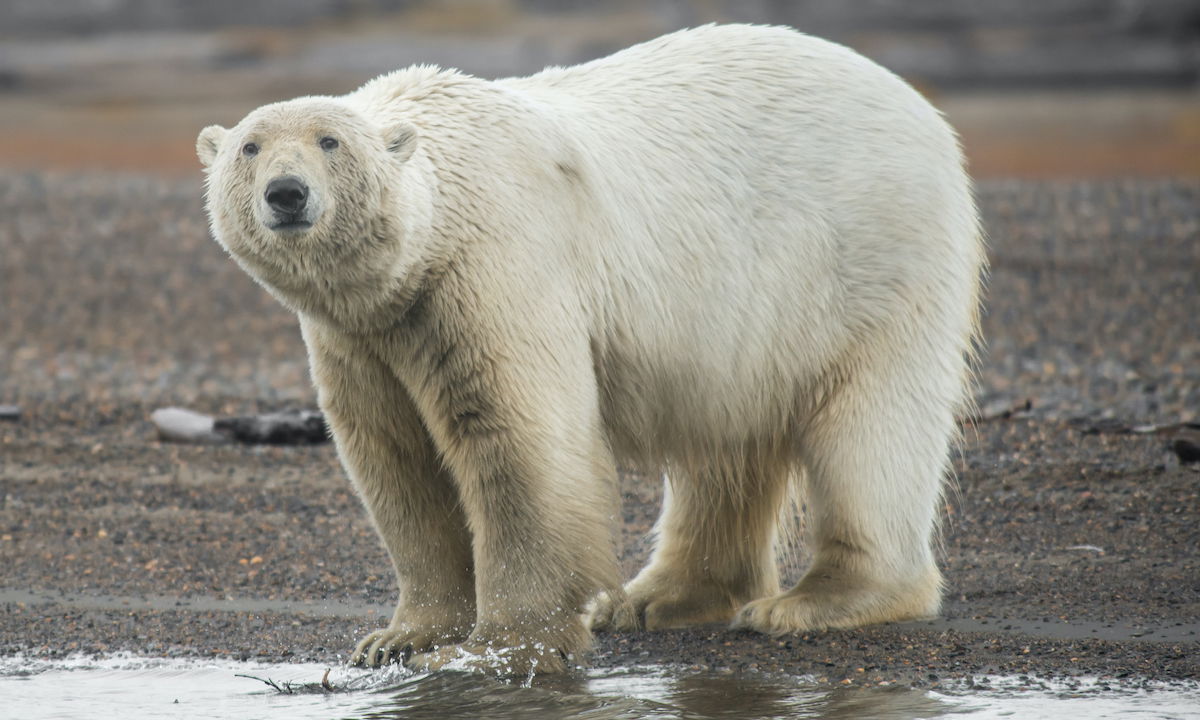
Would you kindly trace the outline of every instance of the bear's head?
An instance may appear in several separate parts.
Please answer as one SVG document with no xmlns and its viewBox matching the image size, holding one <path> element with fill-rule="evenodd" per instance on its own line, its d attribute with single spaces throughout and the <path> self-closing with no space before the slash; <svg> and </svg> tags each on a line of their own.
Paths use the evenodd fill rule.
<svg viewBox="0 0 1200 720">
<path fill-rule="evenodd" d="M 229 130 L 216 125 L 204 128 L 197 140 L 197 152 L 206 172 L 206 204 L 215 237 L 249 273 L 295 310 L 322 310 L 321 290 L 334 294 L 347 285 L 361 286 L 402 262 L 405 200 L 397 197 L 405 187 L 404 170 L 417 145 L 417 132 L 408 122 L 381 129 L 366 121 L 360 114 L 335 98 L 310 97 L 262 106 Z"/>
</svg>

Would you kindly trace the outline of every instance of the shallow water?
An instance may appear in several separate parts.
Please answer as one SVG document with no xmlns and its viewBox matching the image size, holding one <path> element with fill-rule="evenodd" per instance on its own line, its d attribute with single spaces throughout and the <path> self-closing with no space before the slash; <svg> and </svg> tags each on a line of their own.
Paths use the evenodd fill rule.
<svg viewBox="0 0 1200 720">
<path fill-rule="evenodd" d="M 1200 684 L 1140 683 L 1137 688 L 1096 681 L 1049 684 L 1017 678 L 979 678 L 973 685 L 929 691 L 894 688 L 828 688 L 802 678 L 754 673 L 705 673 L 655 666 L 602 671 L 596 669 L 575 677 L 508 682 L 462 673 L 413 674 L 396 667 L 373 671 L 333 667 L 326 678 L 332 690 L 321 687 L 327 665 L 277 664 L 116 656 L 103 659 L 31 660 L 18 657 L 0 658 L 0 719 L 115 718 L 126 720 L 161 718 L 219 719 L 248 718 L 303 720 L 309 718 L 565 718 L 595 720 L 646 718 L 874 718 L 897 719 L 948 717 L 979 718 L 1200 718 Z"/>
</svg>

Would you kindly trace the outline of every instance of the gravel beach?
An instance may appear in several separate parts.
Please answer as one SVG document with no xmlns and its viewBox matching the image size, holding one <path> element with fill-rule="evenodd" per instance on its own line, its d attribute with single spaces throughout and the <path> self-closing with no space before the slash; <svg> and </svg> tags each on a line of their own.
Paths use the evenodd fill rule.
<svg viewBox="0 0 1200 720">
<path fill-rule="evenodd" d="M 0 654 L 36 657 L 125 650 L 139 653 L 342 662 L 362 634 L 386 621 L 395 592 L 389 562 L 329 445 L 297 447 L 159 443 L 148 417 L 158 407 L 181 406 L 225 417 L 315 405 L 296 321 L 238 269 L 208 236 L 199 181 L 107 173 L 0 172 L 0 404 L 20 407 L 0 419 Z M 1200 419 L 1200 180 L 1100 182 L 984 182 L 977 188 L 990 242 L 991 269 L 977 397 L 982 417 L 966 423 L 953 486 L 946 496 L 940 557 L 948 585 L 943 618 L 933 621 L 773 638 L 718 629 L 599 635 L 591 662 L 602 667 L 666 661 L 699 668 L 748 668 L 811 675 L 830 684 L 927 686 L 984 673 L 1200 680 L 1200 464 L 1183 464 L 1172 443 L 1200 439 L 1186 424 Z M 623 569 L 632 574 L 647 555 L 645 534 L 658 511 L 658 481 L 624 475 Z"/>
</svg>

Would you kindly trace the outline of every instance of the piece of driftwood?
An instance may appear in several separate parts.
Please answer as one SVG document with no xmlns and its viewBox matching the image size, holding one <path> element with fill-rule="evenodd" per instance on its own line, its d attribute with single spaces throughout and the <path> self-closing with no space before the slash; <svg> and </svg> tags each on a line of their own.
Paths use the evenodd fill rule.
<svg viewBox="0 0 1200 720">
<path fill-rule="evenodd" d="M 163 441 L 202 444 L 217 444 L 229 442 L 232 438 L 215 432 L 213 417 L 182 408 L 170 407 L 155 410 L 150 417 L 157 430 L 159 439 Z"/>
<path fill-rule="evenodd" d="M 334 685 L 330 678 L 331 669 L 326 668 L 320 681 L 310 682 L 276 681 L 269 677 L 262 677 L 246 674 L 235 674 L 235 676 L 259 681 L 274 689 L 278 693 L 287 695 L 302 694 L 316 694 L 364 690 L 376 687 L 380 681 L 376 674 L 365 674 L 340 680 L 338 686 Z"/>
<path fill-rule="evenodd" d="M 216 432 L 230 436 L 235 441 L 250 444 L 281 444 L 288 445 L 325 443 L 330 439 L 328 430 L 322 412 L 310 410 L 293 410 L 267 414 L 217 419 L 213 424 Z"/>
<path fill-rule="evenodd" d="M 1189 421 L 1172 423 L 1135 425 L 1115 419 L 1106 419 L 1097 421 L 1080 420 L 1075 423 L 1084 434 L 1124 434 L 1153 435 L 1172 438 L 1167 446 L 1177 457 L 1182 464 L 1200 463 L 1200 421 Z"/>
<path fill-rule="evenodd" d="M 248 444 L 298 445 L 325 443 L 330 439 L 322 413 L 311 410 L 292 410 L 260 415 L 217 418 L 185 409 L 172 407 L 157 410 L 150 416 L 162 441 L 204 444 L 219 444 L 233 442 Z"/>
<path fill-rule="evenodd" d="M 1084 418 L 1073 421 L 1081 433 L 1088 434 L 1139 434 L 1172 435 L 1187 431 L 1200 431 L 1200 422 L 1193 421 L 1159 424 L 1131 424 L 1126 421 L 1115 419 L 1089 420 Z"/>
</svg>

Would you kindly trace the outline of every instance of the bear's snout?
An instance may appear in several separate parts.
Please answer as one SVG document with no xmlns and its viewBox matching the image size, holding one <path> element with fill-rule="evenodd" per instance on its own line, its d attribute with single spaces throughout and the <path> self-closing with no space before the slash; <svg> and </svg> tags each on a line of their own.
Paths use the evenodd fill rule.
<svg viewBox="0 0 1200 720">
<path fill-rule="evenodd" d="M 309 189 L 300 179 L 293 176 L 286 176 L 274 179 L 268 184 L 265 195 L 266 204 L 274 211 L 280 225 L 287 225 L 306 221 L 300 216 L 307 204 Z"/>
</svg>

